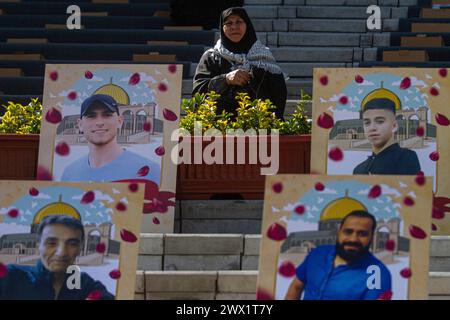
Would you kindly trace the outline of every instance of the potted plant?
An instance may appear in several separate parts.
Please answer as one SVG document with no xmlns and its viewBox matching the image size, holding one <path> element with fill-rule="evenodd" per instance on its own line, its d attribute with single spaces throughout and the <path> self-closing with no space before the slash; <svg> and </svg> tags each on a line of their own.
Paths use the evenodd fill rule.
<svg viewBox="0 0 450 320">
<path fill-rule="evenodd" d="M 237 98 L 239 105 L 234 119 L 227 113 L 216 114 L 216 103 L 218 95 L 213 92 L 206 94 L 197 94 L 190 99 L 183 99 L 182 108 L 186 114 L 180 121 L 180 127 L 184 129 L 184 136 L 180 136 L 180 143 L 188 141 L 191 145 L 190 150 L 200 150 L 207 153 L 210 145 L 214 141 L 223 155 L 233 153 L 230 163 L 222 162 L 207 163 L 203 156 L 200 162 L 194 160 L 193 151 L 190 155 L 190 161 L 185 162 L 178 165 L 177 185 L 177 199 L 183 200 L 218 199 L 263 199 L 264 191 L 264 177 L 261 173 L 261 169 L 268 166 L 260 158 L 251 160 L 249 154 L 253 150 L 258 149 L 261 141 L 267 141 L 268 145 L 267 150 L 271 150 L 274 137 L 269 134 L 275 131 L 279 134 L 279 163 L 278 173 L 309 173 L 310 157 L 310 134 L 311 126 L 305 114 L 305 105 L 311 98 L 302 91 L 301 98 L 293 115 L 285 121 L 276 118 L 272 111 L 274 107 L 270 101 L 257 99 L 252 101 L 244 94 L 240 94 Z M 238 146 L 235 142 L 231 150 L 227 146 L 225 133 L 239 129 L 244 131 L 253 130 L 254 136 L 246 136 L 244 144 L 245 161 L 238 162 Z M 223 134 L 212 138 L 202 138 L 201 134 L 207 133 L 212 129 Z M 201 122 L 201 131 L 194 132 L 196 122 Z"/>
<path fill-rule="evenodd" d="M 42 105 L 36 97 L 27 105 L 22 105 L 18 103 L 9 102 L 7 106 L 4 114 L 0 119 L 0 179 L 23 180 L 34 180 L 36 176 L 39 142 L 39 135 L 42 110 Z"/>
</svg>

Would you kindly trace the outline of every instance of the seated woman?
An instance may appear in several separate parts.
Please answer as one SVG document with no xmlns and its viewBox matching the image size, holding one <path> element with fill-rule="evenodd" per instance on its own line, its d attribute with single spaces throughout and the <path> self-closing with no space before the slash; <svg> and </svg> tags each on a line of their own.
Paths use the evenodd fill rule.
<svg viewBox="0 0 450 320">
<path fill-rule="evenodd" d="M 201 58 L 195 73 L 193 87 L 193 94 L 214 91 L 221 96 L 218 102 L 217 112 L 221 114 L 222 110 L 235 114 L 238 104 L 235 99 L 236 95 L 240 92 L 246 92 L 252 99 L 270 99 L 276 107 L 275 114 L 282 120 L 286 101 L 287 91 L 284 76 L 269 49 L 258 40 L 252 24 L 245 10 L 239 7 L 234 7 L 223 11 L 220 18 L 220 26 L 221 36 L 213 48 L 206 51 Z"/>
</svg>

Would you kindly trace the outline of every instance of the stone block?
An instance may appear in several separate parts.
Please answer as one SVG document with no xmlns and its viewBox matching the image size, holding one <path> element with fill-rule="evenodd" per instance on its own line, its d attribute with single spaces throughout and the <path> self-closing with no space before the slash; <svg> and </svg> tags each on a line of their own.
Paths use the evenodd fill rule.
<svg viewBox="0 0 450 320">
<path fill-rule="evenodd" d="M 259 256 L 247 256 L 247 255 L 242 257 L 242 264 L 241 269 L 244 270 L 258 270 L 259 262 Z"/>
<path fill-rule="evenodd" d="M 450 256 L 448 257 L 430 257 L 430 271 L 443 272 L 449 272 L 450 270 Z"/>
<path fill-rule="evenodd" d="M 291 77 L 312 77 L 313 72 L 313 68 L 322 68 L 345 67 L 345 63 L 305 63 L 278 63 L 284 73 Z"/>
<path fill-rule="evenodd" d="M 297 7 L 297 18 L 305 18 L 342 19 L 367 19 L 369 15 L 367 13 L 367 7 L 335 7 L 313 6 L 307 6 L 303 7 Z M 380 8 L 381 14 L 381 19 L 390 18 L 391 14 L 390 8 Z"/>
<path fill-rule="evenodd" d="M 244 238 L 244 255 L 259 255 L 260 251 L 260 249 L 261 235 L 245 235 Z"/>
<path fill-rule="evenodd" d="M 298 19 L 294 20 L 289 20 L 289 31 L 302 31 L 325 32 L 365 32 L 366 26 L 366 20 L 348 19 L 343 19 L 339 20 L 333 19 Z"/>
<path fill-rule="evenodd" d="M 365 49 L 364 50 L 364 61 L 377 61 L 377 48 L 367 48 Z"/>
<path fill-rule="evenodd" d="M 191 219 L 187 220 L 182 220 L 182 231 L 185 233 L 218 233 L 222 234 L 227 233 L 258 234 L 261 232 L 261 220 L 239 219 L 221 219 L 223 220 L 215 219 Z"/>
<path fill-rule="evenodd" d="M 283 0 L 245 0 L 244 3 L 245 6 L 252 5 L 281 5 L 283 2 Z"/>
<path fill-rule="evenodd" d="M 235 254 L 240 255 L 243 251 L 243 235 L 239 234 L 217 235 L 219 234 L 166 234 L 165 239 L 164 253 L 167 255 L 171 254 L 174 255 L 191 255 L 195 254 L 212 255 L 218 255 L 222 254 L 226 255 Z"/>
<path fill-rule="evenodd" d="M 179 270 L 196 270 L 200 271 L 217 270 L 240 270 L 240 259 L 241 259 L 240 255 L 165 255 L 164 260 L 164 270 L 168 270 L 172 271 Z"/>
<path fill-rule="evenodd" d="M 391 11 L 391 18 L 396 19 L 404 18 L 408 18 L 408 7 L 400 7 L 396 8 L 392 8 Z"/>
<path fill-rule="evenodd" d="M 145 280 L 144 271 L 142 271 L 138 270 L 137 272 L 136 270 L 136 278 L 135 293 L 144 293 L 145 291 Z"/>
<path fill-rule="evenodd" d="M 268 19 L 252 19 L 252 21 L 254 28 L 256 32 L 269 32 L 273 31 L 272 25 L 272 21 L 274 20 Z"/>
<path fill-rule="evenodd" d="M 163 254 L 163 234 L 162 234 L 141 233 L 140 237 L 139 246 L 139 254 L 150 255 L 159 255 Z"/>
<path fill-rule="evenodd" d="M 297 5 L 295 6 L 305 5 L 305 0 L 284 0 L 284 5 Z"/>
<path fill-rule="evenodd" d="M 390 31 L 388 32 L 398 31 L 399 29 L 399 20 L 397 19 L 384 19 L 382 22 L 382 27 L 383 31 Z"/>
<path fill-rule="evenodd" d="M 280 47 L 272 50 L 273 55 L 278 62 L 283 61 L 291 61 L 295 62 L 299 61 L 306 62 L 339 62 L 352 61 L 353 55 L 353 48 L 337 48 L 330 47 L 326 48 L 316 47 L 303 47 L 299 48 L 293 47 Z"/>
<path fill-rule="evenodd" d="M 264 45 L 267 45 L 267 32 L 259 32 L 255 33 L 257 34 L 257 39 L 261 41 L 260 42 Z"/>
<path fill-rule="evenodd" d="M 183 220 L 188 219 L 262 219 L 263 204 L 263 200 L 186 200 L 181 202 L 181 212 Z"/>
<path fill-rule="evenodd" d="M 162 255 L 139 255 L 138 257 L 137 266 L 137 270 L 141 270 L 148 271 L 153 270 L 157 271 L 158 270 L 162 270 Z"/>
<path fill-rule="evenodd" d="M 278 10 L 278 17 L 281 18 L 296 18 L 296 7 L 292 6 L 286 6 L 282 7 L 279 7 Z"/>
<path fill-rule="evenodd" d="M 255 18 L 259 18 L 270 19 L 277 18 L 277 9 L 279 9 L 275 6 L 265 5 L 267 6 L 245 6 L 245 8 L 250 18 L 254 19 Z"/>
<path fill-rule="evenodd" d="M 217 272 L 213 271 L 146 271 L 145 276 L 146 292 L 210 292 L 214 293 L 216 290 Z"/>
<path fill-rule="evenodd" d="M 252 293 L 256 292 L 256 284 L 258 272 L 256 271 L 218 271 L 217 287 L 217 291 L 221 293 Z"/>
<path fill-rule="evenodd" d="M 450 295 L 450 272 L 430 272 L 429 287 L 429 291 L 430 295 Z"/>
<path fill-rule="evenodd" d="M 332 33 L 310 32 L 280 32 L 278 35 L 279 46 L 322 46 L 326 47 L 331 46 L 355 47 L 360 46 L 360 35 L 355 33 Z"/>
<path fill-rule="evenodd" d="M 400 0 L 378 0 L 378 5 L 380 6 L 384 6 L 397 7 L 398 5 L 398 1 Z"/>
<path fill-rule="evenodd" d="M 359 48 L 354 48 L 353 51 L 353 61 L 362 61 L 363 55 L 363 49 Z"/>
<path fill-rule="evenodd" d="M 450 237 L 448 236 L 433 236 L 431 240 L 430 249 L 430 256 L 435 257 L 450 257 Z"/>
<path fill-rule="evenodd" d="M 399 0 L 399 6 L 417 6 L 418 4 L 418 0 Z"/>
<path fill-rule="evenodd" d="M 390 34 L 388 33 L 374 33 L 373 36 L 373 45 L 374 47 L 389 46 L 390 44 Z"/>
<path fill-rule="evenodd" d="M 372 47 L 373 39 L 373 35 L 371 34 L 361 34 L 360 37 L 360 45 L 358 45 L 362 48 L 368 47 Z"/>
<path fill-rule="evenodd" d="M 267 33 L 267 45 L 269 46 L 273 46 L 277 47 L 278 45 L 278 34 L 277 32 L 273 32 L 271 33 Z"/>
<path fill-rule="evenodd" d="M 254 293 L 217 293 L 216 296 L 216 300 L 255 300 L 256 298 L 256 292 Z"/>
<path fill-rule="evenodd" d="M 215 292 L 146 292 L 146 300 L 215 300 Z"/>
<path fill-rule="evenodd" d="M 281 32 L 285 32 L 288 31 L 288 20 L 280 19 L 273 21 L 273 31 Z"/>
</svg>

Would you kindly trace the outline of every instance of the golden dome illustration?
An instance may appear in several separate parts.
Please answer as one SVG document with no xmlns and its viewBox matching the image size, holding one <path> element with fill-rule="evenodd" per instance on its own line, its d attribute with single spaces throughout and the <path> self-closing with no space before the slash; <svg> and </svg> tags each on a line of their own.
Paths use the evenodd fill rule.
<svg viewBox="0 0 450 320">
<path fill-rule="evenodd" d="M 72 217 L 78 220 L 81 220 L 81 217 L 78 211 L 72 206 L 66 203 L 62 202 L 62 197 L 60 194 L 58 202 L 51 203 L 45 206 L 39 210 L 36 214 L 33 219 L 33 225 L 39 225 L 42 220 L 47 216 L 60 215 L 64 215 Z"/>
<path fill-rule="evenodd" d="M 355 199 L 348 197 L 348 191 L 346 191 L 345 197 L 337 199 L 329 203 L 323 210 L 319 221 L 334 220 L 340 220 L 342 219 L 351 212 L 357 210 L 362 210 L 367 211 L 366 207 L 359 201 Z"/>
<path fill-rule="evenodd" d="M 398 96 L 393 92 L 383 87 L 383 82 L 381 82 L 381 88 L 373 90 L 362 100 L 361 105 L 361 111 L 364 111 L 365 105 L 369 102 L 375 99 L 388 99 L 392 101 L 394 103 L 396 111 L 401 109 L 401 102 Z"/>
<path fill-rule="evenodd" d="M 121 87 L 112 83 L 112 78 L 110 78 L 110 83 L 105 85 L 104 85 L 96 90 L 93 94 L 103 94 L 108 95 L 114 98 L 119 105 L 128 105 L 130 104 L 130 100 L 129 96 L 125 90 Z"/>
</svg>

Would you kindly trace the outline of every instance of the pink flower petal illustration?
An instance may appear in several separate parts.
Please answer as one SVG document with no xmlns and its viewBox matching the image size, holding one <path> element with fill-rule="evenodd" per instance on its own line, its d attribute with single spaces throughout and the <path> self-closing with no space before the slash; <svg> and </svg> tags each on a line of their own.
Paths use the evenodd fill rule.
<svg viewBox="0 0 450 320">
<path fill-rule="evenodd" d="M 52 181 L 53 179 L 52 175 L 47 168 L 40 166 L 38 166 L 37 171 L 37 178 L 35 179 L 39 180 Z"/>
<path fill-rule="evenodd" d="M 412 275 L 411 269 L 407 267 L 405 268 L 400 271 L 400 275 L 404 278 L 410 278 Z"/>
<path fill-rule="evenodd" d="M 305 213 L 305 206 L 303 205 L 298 205 L 297 207 L 296 205 L 295 212 L 295 213 L 300 215 Z"/>
<path fill-rule="evenodd" d="M 425 131 L 423 127 L 418 127 L 416 130 L 416 135 L 419 137 L 423 137 L 425 133 Z"/>
<path fill-rule="evenodd" d="M 154 217 L 152 221 L 154 224 L 159 225 L 160 223 L 159 219 L 155 217 Z"/>
<path fill-rule="evenodd" d="M 89 293 L 86 299 L 87 300 L 100 300 L 100 299 L 102 296 L 101 291 L 98 289 L 95 290 Z"/>
<path fill-rule="evenodd" d="M 393 293 L 390 289 L 380 294 L 378 298 L 380 300 L 391 300 L 393 295 Z"/>
<path fill-rule="evenodd" d="M 377 198 L 381 195 L 382 191 L 382 189 L 379 185 L 375 185 L 369 190 L 368 197 L 369 199 L 373 199 Z"/>
<path fill-rule="evenodd" d="M 77 98 L 77 93 L 75 91 L 71 91 L 67 96 L 68 99 L 73 101 L 74 100 Z"/>
<path fill-rule="evenodd" d="M 343 160 L 343 153 L 341 149 L 337 147 L 333 147 L 335 148 L 330 149 L 329 154 L 329 158 L 334 161 L 339 161 Z"/>
<path fill-rule="evenodd" d="M 403 201 L 403 203 L 407 206 L 413 206 L 415 203 L 413 199 L 414 198 L 412 198 L 408 196 L 406 196 Z"/>
<path fill-rule="evenodd" d="M 419 186 L 423 186 L 425 184 L 426 180 L 425 176 L 423 175 L 418 174 L 417 176 L 416 174 L 415 181 Z"/>
<path fill-rule="evenodd" d="M 176 121 L 178 118 L 176 114 L 174 112 L 167 108 L 164 108 L 163 113 L 164 118 L 169 121 Z"/>
<path fill-rule="evenodd" d="M 63 141 L 61 142 L 59 142 L 55 147 L 55 151 L 58 155 L 63 156 L 67 156 L 70 152 L 70 148 L 68 144 Z"/>
<path fill-rule="evenodd" d="M 442 77 L 446 77 L 448 73 L 446 68 L 442 68 L 440 69 L 439 70 L 439 75 Z"/>
<path fill-rule="evenodd" d="M 329 81 L 327 76 L 325 75 L 323 76 L 321 76 L 319 80 L 322 85 L 325 86 L 327 85 Z"/>
<path fill-rule="evenodd" d="M 343 105 L 346 105 L 348 102 L 348 98 L 347 96 L 343 96 L 339 99 L 339 103 Z"/>
<path fill-rule="evenodd" d="M 437 219 L 439 220 L 444 218 L 445 216 L 445 212 L 444 212 L 439 208 L 434 206 L 432 209 L 432 218 Z"/>
<path fill-rule="evenodd" d="M 279 183 L 274 183 L 272 186 L 272 190 L 276 193 L 281 193 L 283 189 L 283 186 L 281 182 L 277 182 Z"/>
<path fill-rule="evenodd" d="M 325 185 L 320 182 L 317 182 L 315 185 L 315 189 L 320 192 L 321 190 L 322 192 L 325 188 Z"/>
<path fill-rule="evenodd" d="M 62 118 L 60 111 L 54 108 L 52 108 L 48 110 L 45 116 L 45 120 L 48 122 L 53 124 L 57 124 L 61 122 Z"/>
<path fill-rule="evenodd" d="M 159 91 L 164 92 L 168 90 L 168 88 L 166 84 L 164 83 L 159 83 L 158 88 Z"/>
<path fill-rule="evenodd" d="M 36 188 L 33 187 L 29 189 L 29 193 L 31 196 L 35 196 L 39 195 L 39 190 Z"/>
<path fill-rule="evenodd" d="M 0 262 L 0 279 L 1 279 L 7 276 L 8 272 L 7 268 L 4 264 Z"/>
<path fill-rule="evenodd" d="M 94 201 L 95 199 L 95 193 L 93 191 L 89 191 L 83 194 L 81 201 L 81 204 L 88 204 Z"/>
<path fill-rule="evenodd" d="M 424 239 L 427 237 L 427 233 L 422 229 L 419 227 L 414 225 L 410 225 L 409 230 L 410 235 L 415 238 L 418 239 Z"/>
<path fill-rule="evenodd" d="M 161 156 L 163 156 L 165 153 L 165 148 L 163 146 L 159 146 L 159 147 L 155 149 L 155 151 L 156 155 Z"/>
<path fill-rule="evenodd" d="M 147 121 L 147 123 L 146 121 L 143 125 L 143 130 L 147 132 L 150 132 L 151 130 L 151 123 Z"/>
<path fill-rule="evenodd" d="M 140 81 L 140 77 L 139 73 L 134 73 L 130 78 L 128 83 L 133 86 L 134 85 L 138 84 Z"/>
<path fill-rule="evenodd" d="M 90 71 L 88 69 L 85 73 L 85 78 L 88 79 L 92 79 L 93 77 L 93 73 Z"/>
<path fill-rule="evenodd" d="M 409 77 L 405 77 L 401 82 L 400 85 L 400 89 L 404 89 L 402 90 L 408 89 L 411 85 L 411 79 Z"/>
<path fill-rule="evenodd" d="M 296 273 L 296 269 L 295 265 L 291 262 L 289 261 L 285 261 L 279 266 L 278 271 L 278 272 L 281 276 L 289 278 L 294 276 Z"/>
<path fill-rule="evenodd" d="M 396 246 L 396 244 L 394 240 L 390 239 L 391 240 L 387 240 L 385 244 L 385 249 L 388 251 L 394 251 Z"/>
<path fill-rule="evenodd" d="M 439 152 L 435 151 L 431 153 L 430 152 L 429 158 L 433 161 L 438 161 L 439 159 Z"/>
<path fill-rule="evenodd" d="M 118 202 L 120 203 L 117 203 L 116 208 L 118 211 L 122 211 L 122 212 L 127 210 L 127 206 L 122 202 Z"/>
<path fill-rule="evenodd" d="M 438 96 L 439 94 L 439 90 L 437 88 L 433 87 L 431 88 L 430 89 L 430 94 L 433 96 Z"/>
<path fill-rule="evenodd" d="M 140 168 L 137 173 L 137 175 L 142 177 L 147 175 L 148 174 L 150 170 L 149 166 L 145 166 L 141 168 Z"/>
<path fill-rule="evenodd" d="M 123 241 L 133 243 L 137 241 L 137 239 L 136 235 L 132 232 L 128 230 L 124 229 L 123 228 L 120 232 L 120 235 Z"/>
<path fill-rule="evenodd" d="M 137 192 L 139 187 L 140 186 L 136 183 L 130 183 L 128 187 L 131 192 Z"/>
<path fill-rule="evenodd" d="M 324 112 L 318 117 L 317 122 L 318 126 L 325 129 L 329 129 L 333 127 L 334 125 L 334 121 L 332 116 L 325 112 Z"/>
<path fill-rule="evenodd" d="M 100 254 L 102 254 L 106 251 L 106 247 L 105 243 L 101 242 L 97 244 L 96 247 L 96 252 Z"/>
<path fill-rule="evenodd" d="M 450 121 L 445 115 L 438 113 L 435 115 L 435 119 L 438 124 L 444 126 L 448 126 L 450 125 Z"/>
<path fill-rule="evenodd" d="M 121 277 L 121 273 L 120 270 L 116 269 L 113 269 L 109 274 L 109 275 L 111 278 L 116 280 L 120 278 Z"/>
<path fill-rule="evenodd" d="M 257 292 L 256 293 L 256 300 L 274 300 L 274 297 L 266 291 L 262 289 L 258 288 Z"/>
<path fill-rule="evenodd" d="M 14 208 L 12 209 L 10 209 L 7 213 L 7 215 L 11 218 L 17 218 L 19 214 L 19 210 Z"/>
<path fill-rule="evenodd" d="M 285 227 L 277 223 L 273 223 L 268 229 L 267 231 L 267 235 L 269 239 L 276 241 L 281 241 L 287 238 L 287 232 Z"/>
<path fill-rule="evenodd" d="M 172 64 L 168 66 L 168 71 L 171 73 L 175 73 L 177 69 L 177 66 L 174 64 Z"/>
<path fill-rule="evenodd" d="M 355 82 L 359 84 L 364 82 L 364 78 L 360 75 L 356 75 L 355 78 Z"/>
<path fill-rule="evenodd" d="M 437 227 L 433 222 L 431 226 L 432 228 L 431 227 L 432 231 L 436 231 L 438 228 Z"/>
<path fill-rule="evenodd" d="M 58 78 L 58 73 L 57 71 L 54 71 L 50 72 L 49 76 L 52 81 L 56 81 Z"/>
</svg>

